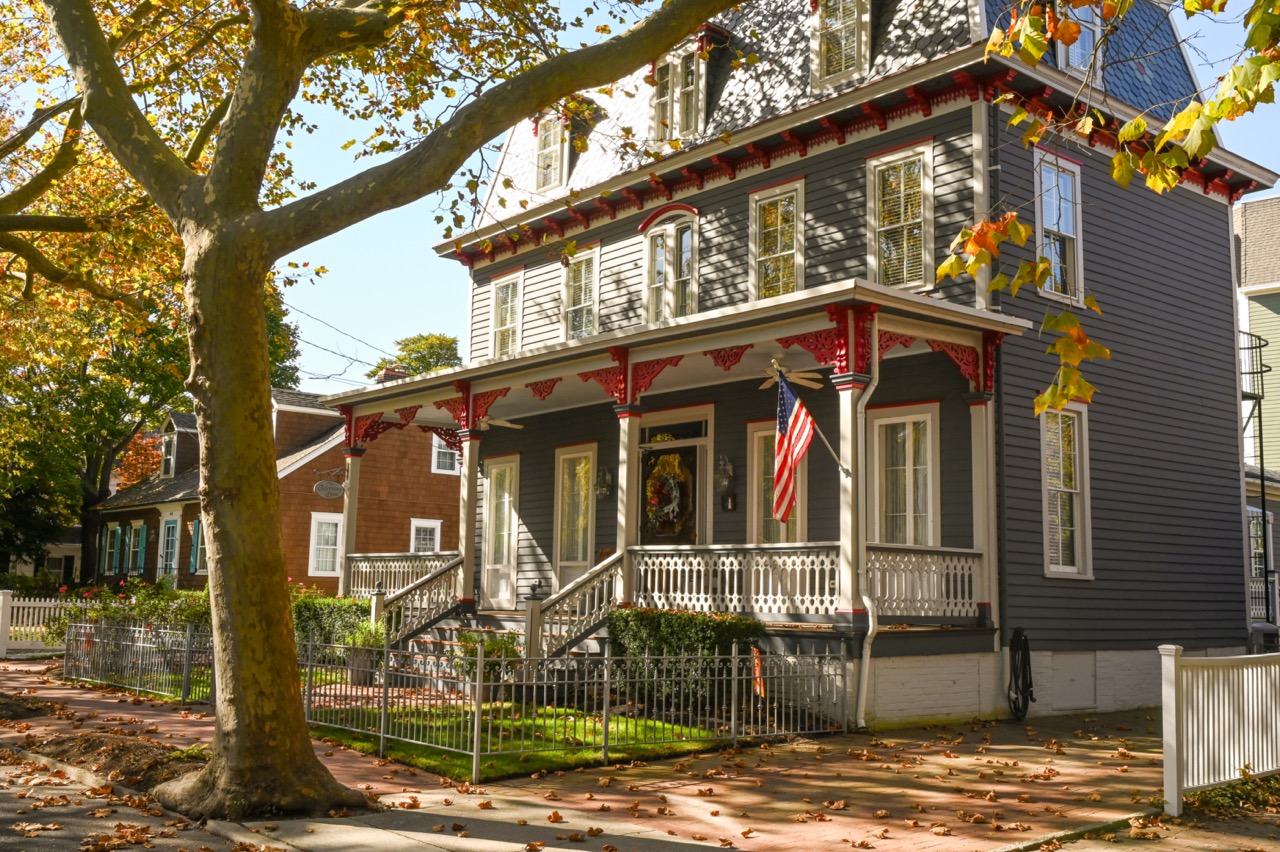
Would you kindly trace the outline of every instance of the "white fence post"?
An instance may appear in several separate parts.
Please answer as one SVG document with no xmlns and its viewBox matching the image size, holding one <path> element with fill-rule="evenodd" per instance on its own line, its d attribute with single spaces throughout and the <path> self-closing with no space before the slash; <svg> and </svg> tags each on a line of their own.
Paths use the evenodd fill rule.
<svg viewBox="0 0 1280 852">
<path fill-rule="evenodd" d="M 13 590 L 0 590 L 0 658 L 6 657 L 8 652 L 10 627 L 12 618 Z"/>
<path fill-rule="evenodd" d="M 1165 810 L 1172 817 L 1180 816 L 1182 806 L 1182 778 L 1181 764 L 1184 759 L 1182 744 L 1180 740 L 1179 712 L 1181 704 L 1179 664 L 1183 649 L 1175 645 L 1161 645 L 1158 650 L 1161 656 L 1162 668 L 1163 769 Z"/>
</svg>

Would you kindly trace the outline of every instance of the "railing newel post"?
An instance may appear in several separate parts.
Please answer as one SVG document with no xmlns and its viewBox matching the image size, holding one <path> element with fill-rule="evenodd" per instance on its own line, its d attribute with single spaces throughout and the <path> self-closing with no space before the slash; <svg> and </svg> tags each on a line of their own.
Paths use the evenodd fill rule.
<svg viewBox="0 0 1280 852">
<path fill-rule="evenodd" d="M 1179 669 L 1182 647 L 1174 645 L 1161 645 L 1158 650 L 1161 656 L 1162 674 L 1163 779 L 1164 785 L 1165 811 L 1175 818 L 1181 814 L 1182 798 L 1183 765 L 1186 758 L 1182 749 L 1180 716 L 1182 699 Z"/>
</svg>

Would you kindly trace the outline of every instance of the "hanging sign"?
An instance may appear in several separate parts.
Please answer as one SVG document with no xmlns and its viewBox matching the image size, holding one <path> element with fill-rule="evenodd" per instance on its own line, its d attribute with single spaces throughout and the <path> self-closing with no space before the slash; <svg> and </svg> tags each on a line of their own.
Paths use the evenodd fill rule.
<svg viewBox="0 0 1280 852">
<path fill-rule="evenodd" d="M 331 480 L 320 480 L 314 485 L 313 490 L 316 495 L 324 499 L 337 499 L 343 497 L 345 493 L 344 487 L 341 483 Z"/>
</svg>

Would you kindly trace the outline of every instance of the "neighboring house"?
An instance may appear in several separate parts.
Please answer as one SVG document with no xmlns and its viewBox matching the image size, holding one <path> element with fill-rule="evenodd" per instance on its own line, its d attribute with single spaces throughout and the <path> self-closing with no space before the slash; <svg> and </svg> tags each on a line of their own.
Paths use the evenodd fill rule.
<svg viewBox="0 0 1280 852">
<path fill-rule="evenodd" d="M 199 452 L 194 414 L 172 413 L 162 429 L 161 470 L 147 480 L 116 493 L 98 505 L 100 556 L 96 569 L 99 580 L 136 575 L 151 581 L 171 576 L 179 588 L 202 588 L 207 571 L 199 510 Z M 338 413 L 321 404 L 316 395 L 299 391 L 272 389 L 273 421 L 287 569 L 292 580 L 336 593 L 344 538 L 342 521 L 344 424 Z M 424 459 L 412 465 L 390 457 L 369 466 L 378 481 L 361 494 L 362 524 L 351 546 L 379 552 L 433 552 L 457 546 L 458 480 L 456 471 L 441 472 L 425 459 L 431 446 L 430 436 L 405 432 L 391 437 L 401 458 Z M 322 497 L 315 486 L 322 481 L 329 481 L 328 497 Z"/>
<path fill-rule="evenodd" d="M 11 568 L 16 574 L 30 576 L 40 573 L 45 574 L 51 582 L 70 583 L 77 580 L 81 557 L 81 526 L 63 528 L 57 540 L 48 546 L 45 558 L 38 564 L 20 561 Z"/>
<path fill-rule="evenodd" d="M 401 615 L 401 639 L 472 607 L 494 621 L 528 622 L 527 646 L 558 653 L 595 629 L 610 604 L 749 613 L 770 623 L 769 648 L 848 650 L 851 712 L 858 721 L 960 718 L 1004 713 L 1010 631 L 1023 627 L 1030 641 L 1038 713 L 1145 706 L 1159 703 L 1158 644 L 1177 643 L 1197 654 L 1240 650 L 1248 643 L 1230 203 L 1277 176 L 1220 148 L 1164 197 L 1110 179 L 1117 125 L 1145 109 L 1154 126 L 1197 87 L 1165 8 L 1139 0 L 1111 41 L 1118 55 L 1142 57 L 1106 68 L 1092 130 L 1026 147 L 1004 94 L 1031 110 L 1061 114 L 1081 87 L 1079 54 L 1096 30 L 1037 69 L 983 54 L 998 3 L 871 4 L 761 0 L 742 5 L 607 93 L 593 91 L 594 125 L 550 111 L 512 128 L 478 226 L 437 249 L 470 269 L 470 361 L 461 367 L 326 398 L 349 417 L 352 469 L 366 488 L 387 436 L 420 425 L 462 446 L 462 555 L 432 603 Z M 1006 272 L 1041 253 L 1054 259 L 1049 285 L 1011 300 L 970 279 L 935 282 L 934 269 L 962 226 L 1016 209 L 1035 233 L 1027 247 L 1002 246 Z M 1035 418 L 1032 401 L 1059 365 L 1034 327 L 1047 311 L 1084 310 L 1089 293 L 1104 311 L 1085 320 L 1092 336 L 1113 348 L 1115 360 L 1088 365 L 1096 399 Z M 797 509 L 785 525 L 772 515 L 776 390 L 760 387 L 775 360 L 786 369 L 820 373 L 819 388 L 795 387 L 833 449 L 815 440 L 799 473 Z M 730 64 L 753 53 L 760 61 L 734 73 Z M 640 151 L 616 150 L 630 132 Z"/>
</svg>

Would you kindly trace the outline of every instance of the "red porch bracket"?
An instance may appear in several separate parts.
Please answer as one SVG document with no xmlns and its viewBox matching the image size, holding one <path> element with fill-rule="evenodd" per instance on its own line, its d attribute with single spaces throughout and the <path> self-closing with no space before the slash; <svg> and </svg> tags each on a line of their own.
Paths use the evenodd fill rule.
<svg viewBox="0 0 1280 852">
<path fill-rule="evenodd" d="M 632 365 L 630 397 L 630 402 L 634 404 L 638 396 L 648 390 L 656 379 L 666 367 L 675 367 L 681 362 L 683 355 L 637 362 Z"/>
<path fill-rule="evenodd" d="M 449 449 L 455 452 L 462 452 L 462 440 L 458 430 L 449 429 L 442 427 L 424 425 L 420 425 L 420 429 L 425 433 L 431 434 L 440 439 L 443 444 Z"/>
<path fill-rule="evenodd" d="M 486 416 L 489 409 L 496 400 L 506 396 L 510 389 L 509 386 L 475 394 L 472 398 L 472 423 L 477 422 Z"/>
<path fill-rule="evenodd" d="M 819 363 L 835 367 L 835 373 L 845 373 L 849 371 L 848 342 L 848 308 L 840 305 L 827 305 L 826 311 L 835 324 L 834 328 L 824 329 L 776 339 L 783 348 L 798 346 L 808 351 Z"/>
<path fill-rule="evenodd" d="M 628 349 L 621 347 L 610 347 L 608 351 L 617 366 L 582 372 L 578 373 L 579 378 L 584 382 L 594 380 L 609 394 L 614 397 L 616 404 L 627 404 L 628 362 Z"/>
<path fill-rule="evenodd" d="M 459 392 L 460 396 L 438 401 L 432 404 L 438 409 L 446 410 L 450 414 L 461 429 L 470 429 L 472 424 L 470 383 L 465 381 L 454 381 L 453 386 Z"/>
<path fill-rule="evenodd" d="M 544 401 L 550 396 L 556 386 L 562 379 L 558 377 L 551 379 L 527 383 L 524 387 L 528 388 L 537 399 Z"/>
<path fill-rule="evenodd" d="M 861 305 L 854 308 L 853 357 L 853 372 L 861 374 L 867 374 L 871 373 L 872 346 L 871 335 L 872 319 L 878 310 L 878 305 Z"/>
<path fill-rule="evenodd" d="M 1005 335 L 1001 332 L 985 331 L 983 337 L 983 370 L 981 390 L 986 393 L 994 393 L 995 387 L 996 353 Z"/>
<path fill-rule="evenodd" d="M 712 362 L 726 372 L 730 370 L 740 362 L 745 352 L 753 348 L 754 344 L 745 344 L 745 345 L 725 347 L 720 349 L 706 350 L 702 354 L 711 358 Z"/>
<path fill-rule="evenodd" d="M 900 345 L 905 348 L 909 348 L 916 343 L 917 338 L 909 335 L 888 331 L 882 331 L 879 335 L 878 355 L 880 360 L 883 360 L 886 354 L 896 346 Z"/>
<path fill-rule="evenodd" d="M 942 341 L 928 340 L 928 344 L 934 352 L 943 352 L 955 363 L 964 377 L 970 381 L 975 388 L 981 387 L 981 379 L 979 367 L 979 353 L 975 347 Z"/>
</svg>

